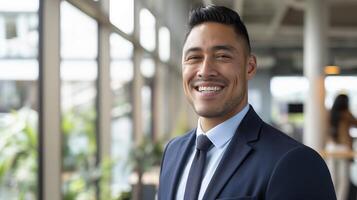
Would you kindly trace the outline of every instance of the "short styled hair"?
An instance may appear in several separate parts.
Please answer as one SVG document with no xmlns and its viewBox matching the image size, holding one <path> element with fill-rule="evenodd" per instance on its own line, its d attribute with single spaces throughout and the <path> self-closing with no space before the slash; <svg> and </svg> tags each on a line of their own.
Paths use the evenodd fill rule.
<svg viewBox="0 0 357 200">
<path fill-rule="evenodd" d="M 188 31 L 186 35 L 185 40 L 186 40 L 192 29 L 196 26 L 206 22 L 215 22 L 231 26 L 233 27 L 237 35 L 242 38 L 246 43 L 248 52 L 250 53 L 251 49 L 249 37 L 248 32 L 245 25 L 241 19 L 238 13 L 228 8 L 223 6 L 211 5 L 202 6 L 195 8 L 191 10 L 189 16 Z"/>
</svg>

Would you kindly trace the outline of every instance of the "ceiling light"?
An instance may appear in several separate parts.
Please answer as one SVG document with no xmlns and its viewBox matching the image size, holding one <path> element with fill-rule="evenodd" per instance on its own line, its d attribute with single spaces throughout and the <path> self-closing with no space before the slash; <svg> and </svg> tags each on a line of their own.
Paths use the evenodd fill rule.
<svg viewBox="0 0 357 200">
<path fill-rule="evenodd" d="M 324 70 L 325 74 L 329 75 L 333 75 L 340 74 L 340 67 L 338 66 L 326 66 Z"/>
</svg>

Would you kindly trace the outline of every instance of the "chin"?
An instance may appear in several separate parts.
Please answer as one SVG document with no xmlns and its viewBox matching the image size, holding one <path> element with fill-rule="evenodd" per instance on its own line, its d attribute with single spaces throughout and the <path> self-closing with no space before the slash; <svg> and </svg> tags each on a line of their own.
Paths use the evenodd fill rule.
<svg viewBox="0 0 357 200">
<path fill-rule="evenodd" d="M 199 116 L 207 118 L 211 118 L 220 117 L 222 114 L 223 113 L 217 110 L 219 109 L 213 109 L 211 106 L 210 109 L 195 109 L 195 111 Z"/>
</svg>

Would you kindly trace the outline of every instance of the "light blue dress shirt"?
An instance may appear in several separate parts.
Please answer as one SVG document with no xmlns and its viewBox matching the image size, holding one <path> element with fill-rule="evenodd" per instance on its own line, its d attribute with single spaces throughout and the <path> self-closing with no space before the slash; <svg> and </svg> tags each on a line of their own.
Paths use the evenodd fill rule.
<svg viewBox="0 0 357 200">
<path fill-rule="evenodd" d="M 214 145 L 207 154 L 205 171 L 203 173 L 203 177 L 199 194 L 198 200 L 202 200 L 202 199 L 210 181 L 216 169 L 236 130 L 249 109 L 248 103 L 241 111 L 229 119 L 216 126 L 205 133 L 201 130 L 200 120 L 198 120 L 198 124 L 196 132 L 196 137 L 201 134 L 206 134 L 207 136 Z M 184 196 L 185 189 L 188 176 L 194 156 L 196 152 L 196 148 L 192 152 L 185 167 L 182 175 L 180 180 L 176 195 L 176 200 L 183 200 Z"/>
</svg>

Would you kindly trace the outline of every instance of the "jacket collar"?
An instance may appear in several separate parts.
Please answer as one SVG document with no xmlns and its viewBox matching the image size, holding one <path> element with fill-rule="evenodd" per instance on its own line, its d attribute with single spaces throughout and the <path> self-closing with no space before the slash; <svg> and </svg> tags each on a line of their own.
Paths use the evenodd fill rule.
<svg viewBox="0 0 357 200">
<path fill-rule="evenodd" d="M 214 199 L 220 192 L 233 173 L 234 173 L 253 149 L 250 143 L 258 140 L 261 126 L 263 122 L 255 112 L 251 105 L 248 112 L 245 116 L 236 131 L 214 174 L 207 188 L 203 199 Z M 168 191 L 168 195 L 169 199 L 175 199 L 175 194 L 176 194 L 181 175 L 186 164 L 188 158 L 195 144 L 196 132 L 196 128 L 188 133 L 186 137 L 182 138 L 180 142 L 178 150 L 175 156 L 177 161 L 173 171 L 173 175 L 169 182 Z"/>
<path fill-rule="evenodd" d="M 176 153 L 175 157 L 177 161 L 174 167 L 172 179 L 170 180 L 168 188 L 169 188 L 168 193 L 168 199 L 175 199 L 175 194 L 176 194 L 180 178 L 182 174 L 184 168 L 191 152 L 193 149 L 195 145 L 196 133 L 196 129 L 194 129 L 189 132 L 186 137 L 183 138 L 180 142 L 178 150 Z M 179 150 L 183 150 L 183 152 L 181 151 Z"/>
<path fill-rule="evenodd" d="M 263 122 L 255 112 L 251 106 L 248 112 L 237 129 L 234 135 L 215 172 L 207 188 L 203 199 L 215 199 L 223 188 L 226 183 L 232 175 L 239 167 L 243 162 L 248 155 L 254 150 L 250 143 L 251 143 L 259 139 L 260 130 Z"/>
</svg>

